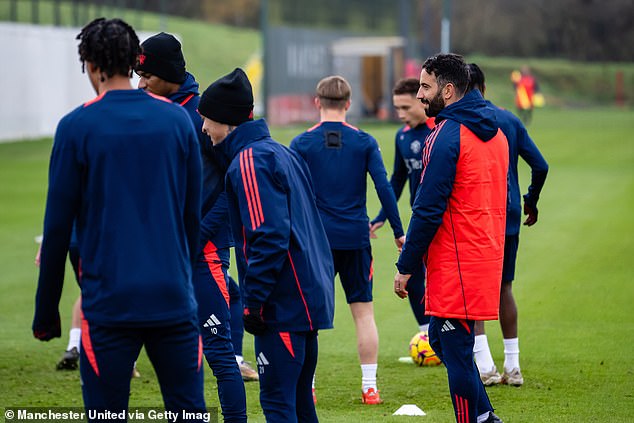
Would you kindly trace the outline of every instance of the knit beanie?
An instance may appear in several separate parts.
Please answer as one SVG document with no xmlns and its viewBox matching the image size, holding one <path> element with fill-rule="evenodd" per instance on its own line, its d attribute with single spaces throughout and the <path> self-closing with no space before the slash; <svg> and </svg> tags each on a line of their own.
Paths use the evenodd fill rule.
<svg viewBox="0 0 634 423">
<path fill-rule="evenodd" d="M 245 73 L 241 68 L 236 68 L 235 70 L 212 83 L 202 94 L 198 108 L 200 114 L 216 122 L 236 126 L 253 119 L 253 112 L 254 102 L 251 83 Z"/>
<path fill-rule="evenodd" d="M 173 35 L 162 32 L 145 40 L 141 45 L 142 50 L 135 70 L 138 72 L 147 72 L 169 82 L 181 84 L 185 81 L 186 77 L 185 62 L 182 52 L 180 43 Z"/>
</svg>

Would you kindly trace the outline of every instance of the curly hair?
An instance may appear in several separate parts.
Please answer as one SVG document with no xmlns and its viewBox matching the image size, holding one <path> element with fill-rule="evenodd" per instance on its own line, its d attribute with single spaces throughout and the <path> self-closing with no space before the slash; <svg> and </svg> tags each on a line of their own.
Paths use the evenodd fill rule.
<svg viewBox="0 0 634 423">
<path fill-rule="evenodd" d="M 113 19 L 97 18 L 85 26 L 76 37 L 80 42 L 78 49 L 83 72 L 85 69 L 85 62 L 90 62 L 99 68 L 102 73 L 109 77 L 119 75 L 131 77 L 140 51 L 139 40 L 133 28 L 121 19 Z"/>
</svg>

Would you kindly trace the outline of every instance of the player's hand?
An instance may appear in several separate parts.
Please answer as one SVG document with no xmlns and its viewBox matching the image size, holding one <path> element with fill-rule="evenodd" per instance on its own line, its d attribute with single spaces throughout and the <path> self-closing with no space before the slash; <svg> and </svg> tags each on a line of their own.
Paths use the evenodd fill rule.
<svg viewBox="0 0 634 423">
<path fill-rule="evenodd" d="M 41 258 L 41 249 L 42 247 L 40 243 L 38 249 L 34 262 L 35 260 L 35 264 L 38 268 L 40 266 Z"/>
<path fill-rule="evenodd" d="M 375 224 L 369 223 L 370 238 L 373 239 L 374 239 L 378 238 L 375 232 L 382 227 L 383 227 L 385 222 L 383 221 L 378 221 L 374 223 Z"/>
<path fill-rule="evenodd" d="M 406 238 L 404 235 L 400 237 L 395 239 L 395 243 L 397 247 L 399 253 L 401 253 L 403 245 L 405 244 Z"/>
<path fill-rule="evenodd" d="M 523 224 L 527 226 L 531 226 L 535 224 L 537 222 L 538 218 L 538 210 L 536 206 L 533 206 L 529 204 L 525 203 L 524 206 L 524 215 L 527 215 L 527 217 Z"/>
<path fill-rule="evenodd" d="M 262 335 L 266 332 L 268 328 L 262 317 L 262 307 L 249 307 L 244 309 L 243 318 L 244 329 L 248 332 L 255 336 Z"/>
<path fill-rule="evenodd" d="M 59 312 L 55 314 L 57 315 L 47 319 L 40 318 L 37 312 L 33 322 L 32 329 L 34 337 L 42 341 L 48 341 L 52 339 L 61 337 L 61 322 Z"/>
<path fill-rule="evenodd" d="M 394 279 L 394 291 L 397 296 L 402 299 L 407 298 L 409 292 L 406 290 L 407 284 L 411 276 L 412 275 L 405 275 L 397 272 Z"/>
</svg>

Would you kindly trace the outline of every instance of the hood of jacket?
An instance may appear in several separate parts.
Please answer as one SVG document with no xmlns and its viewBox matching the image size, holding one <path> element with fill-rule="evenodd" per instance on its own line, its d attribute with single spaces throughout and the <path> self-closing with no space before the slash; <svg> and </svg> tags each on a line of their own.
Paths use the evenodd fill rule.
<svg viewBox="0 0 634 423">
<path fill-rule="evenodd" d="M 460 100 L 444 108 L 437 116 L 435 121 L 437 126 L 442 120 L 449 119 L 464 125 L 468 128 L 480 139 L 486 142 L 493 138 L 498 133 L 498 126 L 495 111 L 491 105 L 488 105 L 478 90 L 471 90 Z"/>
<path fill-rule="evenodd" d="M 180 86 L 178 91 L 174 93 L 169 95 L 168 98 L 175 103 L 179 103 L 191 94 L 199 95 L 199 83 L 195 79 L 193 75 L 186 71 L 186 78 L 184 82 Z"/>
</svg>

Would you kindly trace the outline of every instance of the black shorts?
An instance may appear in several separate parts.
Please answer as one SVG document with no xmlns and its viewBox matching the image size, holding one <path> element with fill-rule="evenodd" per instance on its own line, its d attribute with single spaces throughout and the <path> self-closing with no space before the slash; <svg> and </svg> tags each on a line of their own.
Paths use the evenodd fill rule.
<svg viewBox="0 0 634 423">
<path fill-rule="evenodd" d="M 353 250 L 341 250 L 335 249 L 331 250 L 333 254 L 335 274 L 339 274 L 340 280 L 346 296 L 346 300 L 348 304 L 359 302 L 371 302 L 373 298 L 372 296 L 373 278 L 373 263 L 371 247 L 369 246 L 365 248 Z"/>
<path fill-rule="evenodd" d="M 516 263 L 517 254 L 519 242 L 519 235 L 508 235 L 505 237 L 504 258 L 502 278 L 502 282 L 512 282 L 514 279 Z"/>
</svg>

